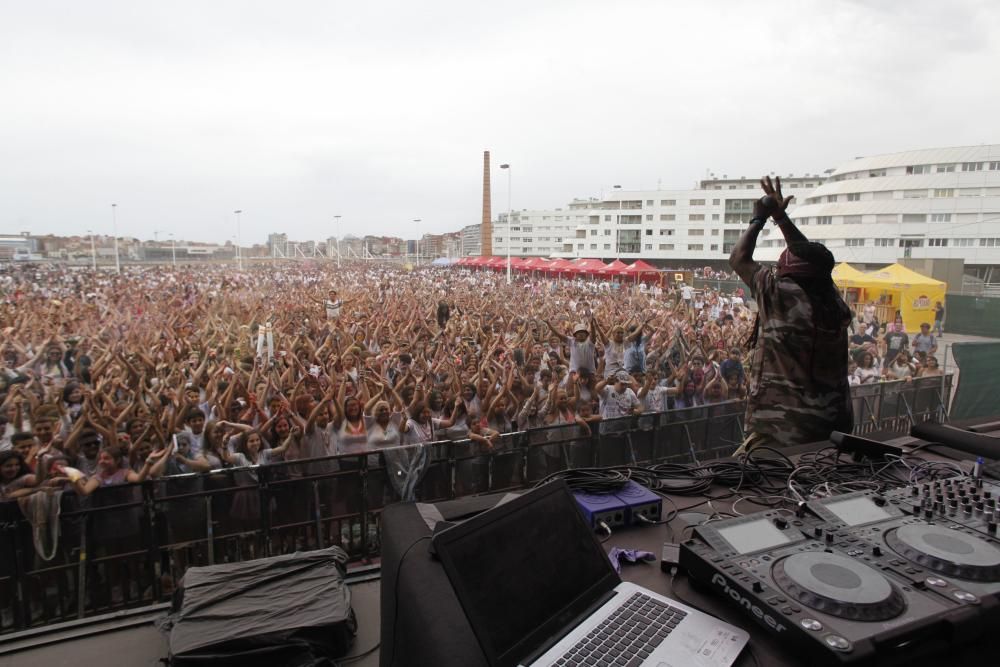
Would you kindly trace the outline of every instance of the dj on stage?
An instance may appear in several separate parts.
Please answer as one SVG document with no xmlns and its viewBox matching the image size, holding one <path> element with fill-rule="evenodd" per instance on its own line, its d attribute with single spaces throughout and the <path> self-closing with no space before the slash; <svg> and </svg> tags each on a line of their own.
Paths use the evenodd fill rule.
<svg viewBox="0 0 1000 667">
<path fill-rule="evenodd" d="M 758 312 L 753 334 L 750 339 L 752 371 L 745 423 L 747 437 L 737 453 L 742 454 L 757 446 L 782 447 L 827 439 L 832 431 L 851 432 L 853 424 L 848 377 L 848 327 L 852 314 L 838 292 L 830 275 L 836 263 L 832 254 L 823 244 L 809 241 L 785 213 L 793 196 L 782 197 L 780 178 L 765 178 L 760 181 L 765 195 L 755 202 L 750 226 L 735 245 L 729 263 L 750 289 L 757 303 Z M 783 234 L 787 247 L 780 256 L 777 268 L 766 268 L 753 259 L 758 236 L 766 224 L 771 217 Z"/>
</svg>

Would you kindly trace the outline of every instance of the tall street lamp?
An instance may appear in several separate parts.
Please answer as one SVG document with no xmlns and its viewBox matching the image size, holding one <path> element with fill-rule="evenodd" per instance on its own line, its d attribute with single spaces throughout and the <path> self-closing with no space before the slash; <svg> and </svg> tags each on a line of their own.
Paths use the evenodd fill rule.
<svg viewBox="0 0 1000 667">
<path fill-rule="evenodd" d="M 87 231 L 90 237 L 90 242 L 92 254 L 92 268 L 95 272 L 97 268 L 96 257 L 96 250 L 95 243 L 94 234 L 92 230 L 88 229 Z"/>
<path fill-rule="evenodd" d="M 240 217 L 242 210 L 235 210 L 234 213 L 236 216 L 237 227 L 237 231 L 236 242 L 237 242 L 236 253 L 238 265 L 238 270 L 241 271 L 243 270 L 242 262 L 242 258 L 240 246 L 240 236 L 241 232 Z"/>
<path fill-rule="evenodd" d="M 338 215 L 334 216 L 337 236 L 337 267 L 340 268 L 341 264 L 340 227 L 339 222 L 342 216 Z"/>
<path fill-rule="evenodd" d="M 169 233 L 171 241 L 172 249 L 172 264 L 175 269 L 177 265 L 176 260 L 176 241 L 174 233 Z"/>
<path fill-rule="evenodd" d="M 511 175 L 512 171 L 510 165 L 505 163 L 500 165 L 501 170 L 506 170 L 508 177 L 508 209 L 506 243 L 507 251 L 506 274 L 507 272 L 506 281 L 508 285 L 512 283 L 511 262 L 511 236 L 510 238 L 512 213 L 511 202 Z"/>
<path fill-rule="evenodd" d="M 117 203 L 111 203 L 113 223 L 114 245 L 115 259 L 116 273 L 121 274 L 120 266 L 119 249 L 118 237 L 117 232 L 116 213 Z"/>
</svg>

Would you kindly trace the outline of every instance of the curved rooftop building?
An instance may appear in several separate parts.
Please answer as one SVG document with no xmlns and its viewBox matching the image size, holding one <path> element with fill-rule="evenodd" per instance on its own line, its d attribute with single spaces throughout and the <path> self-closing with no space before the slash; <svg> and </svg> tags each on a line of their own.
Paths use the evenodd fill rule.
<svg viewBox="0 0 1000 667">
<path fill-rule="evenodd" d="M 990 145 L 919 150 L 859 158 L 841 165 L 830 173 L 825 181 L 806 195 L 792 213 L 809 238 L 825 243 L 839 260 L 870 265 L 894 263 L 898 258 L 933 259 L 962 258 L 968 273 L 978 273 L 984 278 L 996 280 L 996 267 L 1000 267 L 1000 145 Z M 782 244 L 772 241 L 773 251 L 762 249 L 760 259 L 775 259 Z"/>
<path fill-rule="evenodd" d="M 789 212 L 808 237 L 828 245 L 837 259 L 871 269 L 908 257 L 917 260 L 963 259 L 965 272 L 990 282 L 1000 282 L 1000 144 L 918 150 L 854 159 L 822 174 L 781 174 L 785 194 L 796 196 Z M 503 255 L 509 243 L 514 256 L 591 257 L 629 261 L 640 258 L 664 266 L 726 266 L 732 247 L 747 226 L 754 200 L 761 195 L 757 173 L 738 177 L 712 175 L 689 189 L 632 190 L 615 187 L 600 197 L 574 200 L 561 209 L 515 211 L 508 226 L 505 213 L 492 229 L 494 251 Z M 775 261 L 785 245 L 779 230 L 770 224 L 760 236 L 755 256 L 762 261 Z"/>
</svg>

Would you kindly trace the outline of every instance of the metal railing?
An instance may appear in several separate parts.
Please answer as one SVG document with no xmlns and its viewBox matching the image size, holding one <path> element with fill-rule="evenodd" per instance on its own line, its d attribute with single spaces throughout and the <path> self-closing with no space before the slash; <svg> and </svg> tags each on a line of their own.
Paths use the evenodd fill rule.
<svg viewBox="0 0 1000 667">
<path fill-rule="evenodd" d="M 68 492 L 51 498 L 60 503 L 60 538 L 52 561 L 42 561 L 33 548 L 31 527 L 15 502 L 0 503 L 0 634 L 167 601 L 173 587 L 188 567 L 240 561 L 339 544 L 356 564 L 370 563 L 379 553 L 380 513 L 386 504 L 399 500 L 401 491 L 426 502 L 531 486 L 551 473 L 572 467 L 700 461 L 731 455 L 742 439 L 745 402 L 728 402 L 608 420 L 593 424 L 590 434 L 574 423 L 505 434 L 493 450 L 464 439 L 382 450 L 373 454 L 347 455 L 168 477 L 101 489 L 85 499 Z M 911 424 L 933 418 L 944 420 L 951 376 L 885 383 L 853 388 L 857 432 L 907 429 Z M 417 467 L 410 465 L 415 457 L 427 455 Z"/>
</svg>

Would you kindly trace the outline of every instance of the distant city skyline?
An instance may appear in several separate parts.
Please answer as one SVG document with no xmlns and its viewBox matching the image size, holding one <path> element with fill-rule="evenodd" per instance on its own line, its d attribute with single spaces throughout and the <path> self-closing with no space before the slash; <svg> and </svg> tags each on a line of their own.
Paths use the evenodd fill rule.
<svg viewBox="0 0 1000 667">
<path fill-rule="evenodd" d="M 7 3 L 0 13 L 0 87 L 3 91 L 0 233 L 112 234 L 111 203 L 117 204 L 117 234 L 147 239 L 160 229 L 194 241 L 222 243 L 237 234 L 234 210 L 240 210 L 243 243 L 260 243 L 275 229 L 313 240 L 364 232 L 409 238 L 455 230 L 480 221 L 483 149 L 492 152 L 493 210 L 505 210 L 508 182 L 498 165 L 510 164 L 514 209 L 547 209 L 621 185 L 626 189 L 687 188 L 710 170 L 735 176 L 824 170 L 853 158 L 912 149 L 992 143 L 999 94 L 992 63 L 1000 62 L 1000 4 L 963 0 L 947 3 L 924 0 L 774 2 L 765 7 L 729 0 L 685 4 L 627 0 L 613 6 L 588 0 L 484 6 L 453 1 L 345 6 L 308 0 L 273 6 L 237 2 L 140 4 L 117 0 L 70 3 Z"/>
</svg>

